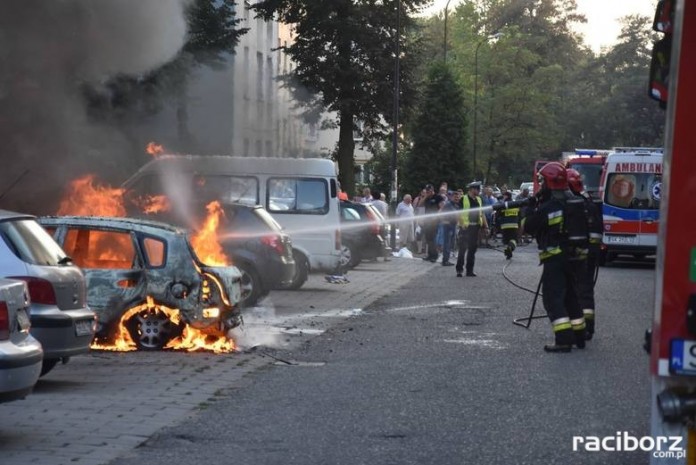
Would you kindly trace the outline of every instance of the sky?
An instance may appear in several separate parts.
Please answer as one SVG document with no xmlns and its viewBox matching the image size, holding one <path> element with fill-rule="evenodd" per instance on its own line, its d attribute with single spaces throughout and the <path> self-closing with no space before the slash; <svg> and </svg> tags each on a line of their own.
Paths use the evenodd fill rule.
<svg viewBox="0 0 696 465">
<path fill-rule="evenodd" d="M 618 19 L 623 16 L 636 13 L 648 16 L 652 19 L 658 0 L 577 0 L 578 10 L 587 17 L 588 22 L 577 29 L 584 35 L 585 41 L 595 52 L 599 52 L 602 46 L 610 46 L 615 42 L 620 30 Z M 435 0 L 428 12 L 432 14 L 443 10 L 447 0 Z M 451 0 L 449 10 L 464 0 Z"/>
</svg>

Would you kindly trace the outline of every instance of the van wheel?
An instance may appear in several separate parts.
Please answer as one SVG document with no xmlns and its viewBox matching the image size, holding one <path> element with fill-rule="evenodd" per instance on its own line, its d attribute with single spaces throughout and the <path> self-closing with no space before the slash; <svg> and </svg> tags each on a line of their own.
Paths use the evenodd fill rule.
<svg viewBox="0 0 696 465">
<path fill-rule="evenodd" d="M 361 260 L 360 253 L 357 248 L 353 243 L 343 243 L 341 250 L 340 265 L 342 269 L 351 269 L 358 265 Z"/>
<path fill-rule="evenodd" d="M 306 257 L 301 253 L 293 250 L 293 257 L 296 265 L 296 269 L 295 274 L 291 283 L 288 287 L 288 289 L 295 290 L 301 288 L 308 278 L 309 270 L 309 264 Z"/>
<path fill-rule="evenodd" d="M 236 265 L 242 275 L 241 280 L 241 297 L 240 306 L 243 308 L 254 307 L 263 293 L 263 290 L 258 272 L 256 271 L 254 267 L 246 263 L 240 263 Z"/>
</svg>

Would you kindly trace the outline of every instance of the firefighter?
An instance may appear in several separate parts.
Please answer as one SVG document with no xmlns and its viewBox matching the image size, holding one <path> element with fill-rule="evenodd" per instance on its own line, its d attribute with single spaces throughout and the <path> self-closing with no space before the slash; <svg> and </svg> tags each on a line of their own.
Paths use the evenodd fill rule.
<svg viewBox="0 0 696 465">
<path fill-rule="evenodd" d="M 586 340 L 592 339 L 595 329 L 595 309 L 594 288 L 599 256 L 601 252 L 601 245 L 603 234 L 603 218 L 601 200 L 593 198 L 590 194 L 585 191 L 580 173 L 573 169 L 567 169 L 569 188 L 574 194 L 583 198 L 588 214 L 588 224 L 589 240 L 586 269 L 584 274 L 579 277 L 579 301 L 586 323 Z"/>
<path fill-rule="evenodd" d="M 503 243 L 505 245 L 504 254 L 508 260 L 512 258 L 513 252 L 516 248 L 519 225 L 520 207 L 503 209 L 495 213 L 499 220 Z M 512 194 L 509 192 L 505 192 L 503 196 L 503 201 L 512 201 Z"/>
<path fill-rule="evenodd" d="M 459 219 L 459 232 L 457 237 L 458 245 L 458 255 L 455 269 L 458 277 L 462 277 L 464 269 L 465 255 L 466 257 L 466 277 L 473 277 L 478 276 L 474 273 L 475 255 L 478 245 L 479 232 L 482 228 L 487 234 L 488 230 L 487 221 L 482 209 L 483 202 L 480 196 L 481 183 L 476 181 L 467 185 L 468 190 L 467 194 L 462 199 L 462 204 L 463 210 Z"/>
<path fill-rule="evenodd" d="M 585 348 L 585 321 L 578 300 L 578 274 L 584 270 L 583 266 L 587 247 L 587 229 L 583 202 L 572 194 L 568 189 L 567 173 L 565 167 L 557 162 L 550 162 L 540 169 L 538 173 L 541 188 L 522 222 L 524 232 L 532 234 L 537 240 L 540 259 L 543 266 L 542 281 L 543 303 L 551 322 L 555 340 L 553 344 L 544 346 L 545 352 L 570 352 L 574 344 L 579 348 Z"/>
</svg>

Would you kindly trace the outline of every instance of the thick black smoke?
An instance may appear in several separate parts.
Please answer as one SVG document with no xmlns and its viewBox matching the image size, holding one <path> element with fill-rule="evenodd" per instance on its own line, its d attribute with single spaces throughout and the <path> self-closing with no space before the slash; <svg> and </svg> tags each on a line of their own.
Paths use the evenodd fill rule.
<svg viewBox="0 0 696 465">
<path fill-rule="evenodd" d="M 143 151 L 142 141 L 134 141 L 104 122 L 98 124 L 87 118 L 84 86 L 97 87 L 115 75 L 142 75 L 170 61 L 180 50 L 186 38 L 185 8 L 189 0 L 1 0 L 0 5 L 0 196 L 0 208 L 17 210 L 36 214 L 53 213 L 66 182 L 86 173 L 94 173 L 108 181 L 117 183 L 125 179 L 135 169 L 133 153 Z"/>
</svg>

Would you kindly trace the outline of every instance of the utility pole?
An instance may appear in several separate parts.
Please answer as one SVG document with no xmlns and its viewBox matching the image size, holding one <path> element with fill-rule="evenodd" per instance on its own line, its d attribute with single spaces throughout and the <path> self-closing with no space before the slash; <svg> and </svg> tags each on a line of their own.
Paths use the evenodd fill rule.
<svg viewBox="0 0 696 465">
<path fill-rule="evenodd" d="M 399 133 L 398 135 L 399 117 L 400 72 L 400 44 L 401 22 L 401 0 L 396 0 L 396 27 L 395 46 L 394 81 L 393 111 L 392 155 L 390 164 L 391 178 L 391 191 L 390 195 L 391 205 L 391 214 L 395 216 L 398 199 L 398 177 L 397 158 Z M 396 248 L 396 224 L 390 224 L 390 246 L 394 252 Z"/>
</svg>

